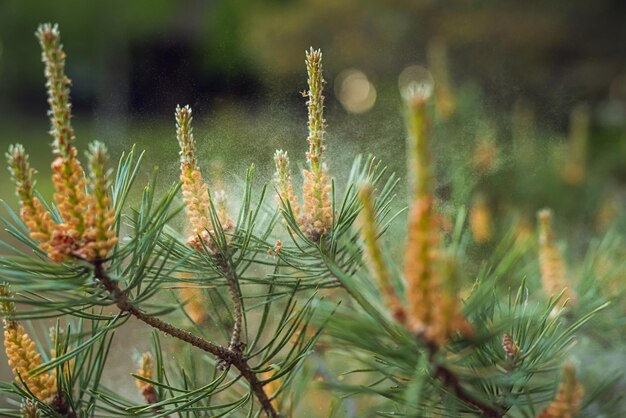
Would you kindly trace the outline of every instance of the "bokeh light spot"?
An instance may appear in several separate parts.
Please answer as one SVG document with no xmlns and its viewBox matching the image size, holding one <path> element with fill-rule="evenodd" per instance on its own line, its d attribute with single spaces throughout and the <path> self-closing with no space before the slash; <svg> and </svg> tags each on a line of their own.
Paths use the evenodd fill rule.
<svg viewBox="0 0 626 418">
<path fill-rule="evenodd" d="M 341 72 L 338 76 L 335 82 L 335 92 L 341 104 L 347 112 L 357 114 L 369 111 L 374 105 L 377 97 L 375 88 L 366 75 L 362 71 L 354 69 L 349 69 Z"/>
</svg>

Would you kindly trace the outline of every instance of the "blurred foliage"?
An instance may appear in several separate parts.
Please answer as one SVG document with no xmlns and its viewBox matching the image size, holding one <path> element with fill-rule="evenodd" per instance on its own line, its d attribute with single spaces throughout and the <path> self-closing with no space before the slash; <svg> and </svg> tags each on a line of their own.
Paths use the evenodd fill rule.
<svg viewBox="0 0 626 418">
<path fill-rule="evenodd" d="M 255 104 L 268 95 L 292 99 L 301 62 L 301 51 L 311 45 L 322 48 L 328 58 L 330 74 L 336 74 L 345 67 L 360 67 L 378 83 L 392 82 L 403 67 L 415 61 L 426 61 L 426 45 L 434 38 L 444 39 L 449 46 L 453 79 L 479 82 L 491 106 L 511 106 L 521 93 L 538 107 L 538 120 L 564 128 L 568 109 L 579 100 L 596 102 L 605 98 L 612 82 L 623 72 L 626 60 L 620 49 L 626 40 L 623 22 L 626 6 L 620 0 L 528 2 L 484 0 L 479 2 L 440 2 L 429 0 L 380 2 L 351 0 L 336 2 L 321 0 L 283 1 L 188 1 L 183 4 L 170 0 L 92 3 L 5 0 L 0 5 L 0 72 L 3 82 L 0 105 L 5 113 L 33 113 L 43 107 L 32 99 L 39 96 L 36 48 L 27 34 L 41 21 L 55 21 L 62 25 L 67 36 L 78 40 L 67 48 L 74 62 L 70 75 L 75 80 L 75 105 L 79 111 L 96 106 L 122 115 L 128 108 L 139 113 L 148 110 L 159 116 L 169 113 L 178 97 L 196 94 L 196 108 L 202 110 L 225 98 L 252 99 Z"/>
</svg>

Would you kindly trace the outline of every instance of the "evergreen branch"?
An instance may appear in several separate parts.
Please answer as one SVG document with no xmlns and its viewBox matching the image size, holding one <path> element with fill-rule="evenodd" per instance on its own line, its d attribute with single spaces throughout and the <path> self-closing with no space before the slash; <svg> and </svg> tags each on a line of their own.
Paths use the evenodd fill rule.
<svg viewBox="0 0 626 418">
<path fill-rule="evenodd" d="M 436 344 L 420 339 L 428 353 L 428 360 L 432 367 L 434 375 L 449 389 L 453 392 L 458 399 L 466 404 L 478 409 L 482 412 L 485 417 L 494 418 L 502 418 L 505 414 L 497 409 L 472 396 L 462 387 L 461 380 L 454 372 L 443 365 L 438 363 L 436 357 L 438 352 L 438 348 Z M 333 271 L 344 287 L 356 300 L 366 312 L 372 316 L 386 331 L 391 336 L 398 336 L 394 326 L 389 323 L 380 313 L 375 307 L 370 304 L 366 297 L 361 293 L 362 289 L 357 290 L 356 282 L 351 275 L 346 274 L 339 269 L 331 260 L 327 260 L 327 265 L 330 270 Z"/>
<path fill-rule="evenodd" d="M 121 290 L 117 282 L 108 275 L 101 261 L 94 261 L 94 276 L 110 294 L 119 309 L 135 317 L 150 326 L 215 356 L 226 364 L 234 366 L 249 384 L 252 391 L 258 400 L 268 417 L 279 418 L 279 415 L 264 390 L 263 385 L 259 380 L 240 350 L 233 350 L 215 344 L 202 338 L 196 336 L 171 324 L 143 312 L 131 303 L 126 293 Z"/>
</svg>

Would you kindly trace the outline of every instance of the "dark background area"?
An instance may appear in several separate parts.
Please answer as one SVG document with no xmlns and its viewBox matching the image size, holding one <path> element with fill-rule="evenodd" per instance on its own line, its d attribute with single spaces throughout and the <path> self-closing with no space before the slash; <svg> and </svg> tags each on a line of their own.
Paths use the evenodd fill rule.
<svg viewBox="0 0 626 418">
<path fill-rule="evenodd" d="M 340 1 L 191 1 L 181 2 L 161 0 L 89 2 L 4 0 L 0 5 L 0 110 L 4 119 L 42 116 L 45 106 L 39 50 L 32 34 L 39 22 L 59 22 L 69 58 L 68 73 L 75 83 L 72 93 L 76 114 L 93 114 L 104 127 L 117 125 L 133 118 L 169 118 L 176 103 L 187 100 L 201 113 L 231 102 L 254 109 L 266 103 L 298 102 L 294 86 L 302 86 L 302 51 L 310 45 L 323 49 L 329 74 L 347 67 L 358 67 L 379 84 L 394 83 L 403 66 L 425 60 L 426 45 L 433 37 L 444 38 L 449 48 L 452 78 L 459 83 L 474 82 L 481 86 L 487 105 L 495 109 L 510 108 L 520 95 L 535 105 L 540 122 L 564 129 L 570 107 L 579 100 L 594 103 L 605 101 L 613 84 L 626 77 L 626 3 L 618 0 L 494 1 Z"/>
</svg>

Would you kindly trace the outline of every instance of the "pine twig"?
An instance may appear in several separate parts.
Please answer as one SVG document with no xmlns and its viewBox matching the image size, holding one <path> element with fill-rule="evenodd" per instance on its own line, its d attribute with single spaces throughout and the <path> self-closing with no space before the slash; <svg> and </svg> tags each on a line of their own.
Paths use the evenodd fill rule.
<svg viewBox="0 0 626 418">
<path fill-rule="evenodd" d="M 453 391 L 458 399 L 481 410 L 484 416 L 490 418 L 502 418 L 504 414 L 493 407 L 473 397 L 465 392 L 457 376 L 450 370 L 440 365 L 435 368 L 435 374 L 447 387 Z"/>
<path fill-rule="evenodd" d="M 454 372 L 442 365 L 437 363 L 435 358 L 437 351 L 437 346 L 431 344 L 427 344 L 429 361 L 434 367 L 434 374 L 446 387 L 452 391 L 459 400 L 480 410 L 485 417 L 492 418 L 504 418 L 504 413 L 498 409 L 468 394 L 462 386 L 459 378 Z"/>
<path fill-rule="evenodd" d="M 237 275 L 234 269 L 226 258 L 222 258 L 221 269 L 225 276 L 233 306 L 233 316 L 234 322 L 231 337 L 228 348 L 229 351 L 242 353 L 241 335 L 242 331 L 243 309 Z"/>
<path fill-rule="evenodd" d="M 104 268 L 102 261 L 93 261 L 94 276 L 110 294 L 116 305 L 120 310 L 134 316 L 141 321 L 150 326 L 213 355 L 226 364 L 232 365 L 240 372 L 242 377 L 247 380 L 252 390 L 268 417 L 273 418 L 279 418 L 279 415 L 264 390 L 263 385 L 258 379 L 241 351 L 231 350 L 196 336 L 171 324 L 143 312 L 131 303 L 126 293 L 121 290 L 117 282 L 109 276 Z"/>
</svg>

